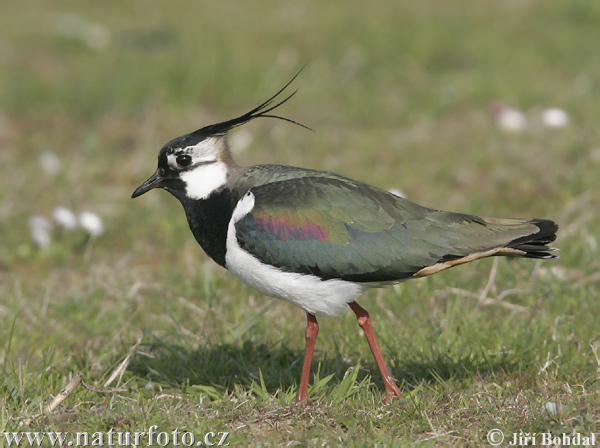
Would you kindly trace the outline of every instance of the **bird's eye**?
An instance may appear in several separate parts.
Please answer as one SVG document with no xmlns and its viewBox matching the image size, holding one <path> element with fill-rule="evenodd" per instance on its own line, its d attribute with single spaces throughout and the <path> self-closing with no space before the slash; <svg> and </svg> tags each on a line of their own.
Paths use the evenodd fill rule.
<svg viewBox="0 0 600 448">
<path fill-rule="evenodd" d="M 182 154 L 183 155 L 179 155 L 176 157 L 176 161 L 177 165 L 183 168 L 188 167 L 192 162 L 192 158 L 190 155 Z"/>
</svg>

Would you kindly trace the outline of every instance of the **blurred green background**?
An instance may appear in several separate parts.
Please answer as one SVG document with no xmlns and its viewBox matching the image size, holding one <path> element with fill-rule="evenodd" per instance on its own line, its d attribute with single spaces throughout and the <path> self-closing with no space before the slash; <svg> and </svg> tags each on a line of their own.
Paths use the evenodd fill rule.
<svg viewBox="0 0 600 448">
<path fill-rule="evenodd" d="M 417 441 L 444 444 L 480 443 L 494 421 L 507 430 L 593 431 L 598 424 L 595 345 L 598 323 L 600 173 L 600 55 L 600 3 L 592 1 L 434 1 L 324 2 L 297 0 L 277 2 L 33 2 L 0 4 L 0 429 L 8 430 L 40 410 L 76 372 L 83 372 L 88 383 L 101 385 L 146 328 L 142 351 L 125 374 L 131 401 L 80 390 L 61 407 L 63 413 L 76 413 L 79 430 L 138 429 L 157 421 L 164 428 L 187 427 L 197 432 L 221 429 L 237 433 L 233 442 L 252 444 L 399 444 Z M 240 115 L 271 96 L 307 61 L 308 65 L 293 85 L 300 92 L 277 112 L 314 129 L 315 134 L 278 120 L 258 120 L 233 132 L 229 141 L 239 164 L 279 163 L 334 171 L 380 187 L 401 189 L 409 199 L 430 207 L 488 216 L 553 218 L 561 225 L 558 242 L 561 259 L 550 263 L 500 260 L 491 282 L 492 259 L 458 268 L 428 279 L 369 294 L 362 304 L 371 312 L 387 358 L 410 398 L 407 412 L 398 405 L 382 412 L 382 386 L 366 345 L 351 315 L 322 322 L 314 368 L 321 362 L 321 378 L 335 374 L 322 389 L 313 391 L 315 405 L 307 412 L 290 407 L 299 378 L 305 318 L 302 311 L 255 293 L 209 260 L 194 241 L 178 202 L 161 190 L 132 201 L 129 194 L 155 170 L 157 150 L 168 140 L 206 125 Z M 51 219 L 54 208 L 95 212 L 103 221 L 104 233 L 91 239 L 82 228 L 71 232 L 52 224 L 49 246 L 41 248 L 32 240 L 29 224 L 32 215 Z M 500 104 L 522 111 L 527 123 L 520 131 L 503 131 L 494 112 Z M 561 107 L 569 116 L 568 126 L 552 129 L 543 123 L 544 110 Z M 565 403 L 567 411 L 549 419 L 538 411 L 548 401 Z M 37 421 L 40 427 L 75 430 L 73 424 L 50 419 Z M 346 387 L 344 373 L 361 362 L 357 383 Z M 490 395 L 511 406 L 477 402 L 480 393 Z"/>
</svg>

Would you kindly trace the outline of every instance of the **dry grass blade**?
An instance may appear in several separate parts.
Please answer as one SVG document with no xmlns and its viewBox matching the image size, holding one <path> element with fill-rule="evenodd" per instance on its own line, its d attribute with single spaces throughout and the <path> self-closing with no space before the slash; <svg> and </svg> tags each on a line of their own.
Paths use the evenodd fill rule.
<svg viewBox="0 0 600 448">
<path fill-rule="evenodd" d="M 127 388 L 103 388 L 86 384 L 82 379 L 81 384 L 85 389 L 98 393 L 118 393 L 127 392 Z"/>
<path fill-rule="evenodd" d="M 50 413 L 54 411 L 61 403 L 73 393 L 82 381 L 82 375 L 78 372 L 72 379 L 59 393 L 44 409 L 44 413 Z"/>
<path fill-rule="evenodd" d="M 56 408 L 74 392 L 82 381 L 82 375 L 78 372 L 71 380 L 47 406 L 43 408 L 43 413 L 35 415 L 27 419 L 23 424 L 25 426 L 30 426 L 32 422 L 38 420 L 44 416 L 44 415 L 52 413 Z"/>
<path fill-rule="evenodd" d="M 113 372 L 103 386 L 104 388 L 108 388 L 114 381 L 114 380 L 118 378 L 117 384 L 120 384 L 123 375 L 127 368 L 132 357 L 135 353 L 139 347 L 145 335 L 145 331 L 143 331 L 141 335 L 136 342 L 130 349 L 128 354 L 118 367 Z"/>
<path fill-rule="evenodd" d="M 467 0 L 459 14 L 451 1 L 384 2 L 377 9 L 362 1 L 342 10 L 310 1 L 277 3 L 237 2 L 234 15 L 226 2 L 189 2 L 184 12 L 164 2 L 124 14 L 121 4 L 106 1 L 101 11 L 90 2 L 35 2 L 36 8 L 17 8 L 0 16 L 0 160 L 5 169 L 0 177 L 0 346 L 0 433 L 15 429 L 47 435 L 37 446 L 50 446 L 48 432 L 119 432 L 147 431 L 155 423 L 165 435 L 177 428 L 197 434 L 230 432 L 230 446 L 482 446 L 492 427 L 510 434 L 550 432 L 554 436 L 597 433 L 600 414 L 600 232 L 600 128 L 593 117 L 600 115 L 597 58 L 591 57 L 600 38 L 600 2 L 496 2 L 482 9 L 477 0 Z M 258 120 L 232 132 L 232 150 L 243 165 L 271 163 L 330 170 L 384 189 L 401 187 L 412 201 L 438 209 L 506 218 L 549 218 L 558 222 L 559 261 L 491 258 L 369 293 L 365 302 L 387 364 L 403 385 L 408 401 L 383 407 L 384 387 L 368 347 L 350 311 L 334 319 L 323 320 L 309 385 L 311 405 L 299 411 L 293 404 L 301 372 L 305 312 L 295 306 L 259 295 L 208 258 L 195 240 L 179 203 L 162 190 L 131 202 L 129 193 L 155 170 L 159 148 L 173 137 L 246 111 L 276 91 L 307 58 L 317 59 L 297 80 L 300 93 L 285 104 L 285 114 L 320 130 L 316 136 L 277 120 Z M 82 211 L 96 213 L 105 224 L 104 233 L 93 239 L 79 224 L 72 230 L 54 216 L 57 208 L 71 210 L 78 223 Z M 504 132 L 492 110 L 499 103 L 522 111 L 528 126 L 520 132 Z M 39 247 L 28 224 L 33 215 L 50 220 L 49 246 Z M 571 118 L 567 127 L 547 129 L 541 117 L 550 107 L 563 109 Z M 84 377 L 70 394 L 58 395 L 79 371 Z M 153 337 L 136 344 L 144 326 Z M 214 26 L 216 17 L 227 17 L 228 26 Z M 226 49 L 239 49 L 234 57 L 222 58 Z M 302 219 L 322 219 L 315 209 Z M 424 273 L 435 273 L 450 264 L 442 264 Z M 539 412 L 547 403 L 552 412 Z"/>
<path fill-rule="evenodd" d="M 590 344 L 593 354 L 598 365 L 597 370 L 596 369 L 598 379 L 600 379 L 600 353 L 599 355 L 600 347 L 600 339 L 598 340 L 592 341 Z"/>
<path fill-rule="evenodd" d="M 479 299 L 479 303 L 483 303 L 485 302 L 490 291 L 494 284 L 498 266 L 498 258 L 494 258 L 491 270 L 489 275 L 487 284 L 482 291 Z"/>
</svg>

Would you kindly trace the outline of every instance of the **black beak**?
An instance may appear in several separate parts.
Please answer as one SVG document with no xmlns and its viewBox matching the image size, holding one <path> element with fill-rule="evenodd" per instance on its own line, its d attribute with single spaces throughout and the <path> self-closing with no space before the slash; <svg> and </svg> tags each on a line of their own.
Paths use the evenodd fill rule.
<svg viewBox="0 0 600 448">
<path fill-rule="evenodd" d="M 159 187 L 161 187 L 161 184 L 164 179 L 161 175 L 162 174 L 160 169 L 156 169 L 158 170 L 149 178 L 134 191 L 131 197 L 134 198 L 138 197 L 152 189 Z"/>
</svg>

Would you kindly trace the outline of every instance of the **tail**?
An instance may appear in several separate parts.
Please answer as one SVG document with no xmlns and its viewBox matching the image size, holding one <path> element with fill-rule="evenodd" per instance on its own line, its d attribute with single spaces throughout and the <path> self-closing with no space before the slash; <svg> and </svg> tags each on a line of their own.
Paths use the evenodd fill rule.
<svg viewBox="0 0 600 448">
<path fill-rule="evenodd" d="M 432 265 L 422 268 L 411 276 L 417 278 L 434 274 L 443 270 L 479 259 L 496 256 L 522 257 L 540 259 L 554 259 L 559 257 L 550 253 L 556 249 L 548 245 L 555 240 L 558 226 L 555 222 L 545 219 L 518 220 L 510 219 L 479 218 L 467 215 L 460 215 L 463 219 L 480 228 L 495 231 L 496 238 L 488 242 L 489 235 L 486 231 L 485 237 L 477 237 L 475 232 L 468 233 L 474 245 L 478 243 L 480 248 L 476 250 L 470 250 L 466 248 L 459 254 L 453 254 L 449 253 Z M 521 235 L 513 239 L 506 237 L 515 232 Z M 460 216 L 454 213 L 453 216 Z"/>
<path fill-rule="evenodd" d="M 545 219 L 533 219 L 528 222 L 538 227 L 538 232 L 515 239 L 508 243 L 505 247 L 511 249 L 523 252 L 520 254 L 516 254 L 527 258 L 548 259 L 554 259 L 559 257 L 548 252 L 558 250 L 548 245 L 556 240 L 556 233 L 558 229 L 558 225 L 553 221 Z"/>
</svg>

